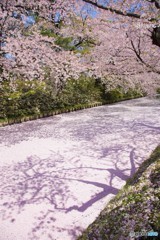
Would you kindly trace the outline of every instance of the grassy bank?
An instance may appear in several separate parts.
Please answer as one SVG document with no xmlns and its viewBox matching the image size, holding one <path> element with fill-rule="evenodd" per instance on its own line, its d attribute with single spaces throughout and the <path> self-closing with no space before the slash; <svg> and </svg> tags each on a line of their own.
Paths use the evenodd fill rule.
<svg viewBox="0 0 160 240">
<path fill-rule="evenodd" d="M 160 239 L 160 185 L 160 145 L 154 151 L 150 157 L 150 158 L 143 162 L 138 171 L 134 175 L 134 176 L 127 181 L 125 186 L 120 191 L 109 203 L 99 216 L 87 229 L 77 240 L 113 240 L 146 239 Z M 154 231 L 159 232 L 159 236 L 154 238 L 145 237 L 137 238 L 134 232 L 142 232 L 143 230 L 147 232 Z M 133 238 L 130 237 L 131 233 L 133 234 Z"/>
</svg>

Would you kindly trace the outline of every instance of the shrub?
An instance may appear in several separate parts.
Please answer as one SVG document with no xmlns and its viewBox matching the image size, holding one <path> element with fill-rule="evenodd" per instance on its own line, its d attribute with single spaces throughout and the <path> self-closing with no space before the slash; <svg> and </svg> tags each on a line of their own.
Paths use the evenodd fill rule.
<svg viewBox="0 0 160 240">
<path fill-rule="evenodd" d="M 42 82 L 38 80 L 26 80 L 18 79 L 14 81 L 9 79 L 1 82 L 0 87 L 0 119 L 13 118 L 20 118 L 31 115 L 39 115 L 44 113 L 51 112 L 58 109 L 64 109 L 68 110 L 73 108 L 80 109 L 89 104 L 94 104 L 95 102 L 110 103 L 116 102 L 121 100 L 133 98 L 143 96 L 139 91 L 134 89 L 130 89 L 125 93 L 122 87 L 118 86 L 118 87 L 109 91 L 106 91 L 106 85 L 102 83 L 102 80 L 87 76 L 86 74 L 82 74 L 78 79 L 68 79 L 61 92 L 56 93 L 55 87 L 50 81 Z M 46 77 L 49 73 L 49 69 L 46 69 Z"/>
<path fill-rule="evenodd" d="M 105 95 L 105 99 L 106 103 L 112 103 L 123 100 L 132 99 L 137 97 L 141 97 L 144 95 L 138 90 L 129 88 L 127 92 L 124 92 L 123 88 L 122 87 L 118 87 L 116 88 L 106 92 Z"/>
<path fill-rule="evenodd" d="M 82 104 L 91 103 L 95 101 L 102 101 L 102 90 L 100 85 L 96 83 L 96 80 L 92 78 L 88 77 L 84 75 L 81 75 L 78 80 L 72 79 L 68 80 L 65 85 L 64 88 L 58 97 L 58 99 L 59 107 L 64 108 L 62 107 L 69 106 L 73 106 L 78 104 Z"/>
<path fill-rule="evenodd" d="M 44 82 L 40 82 L 37 80 L 28 81 L 21 80 L 17 80 L 13 83 L 12 83 L 8 80 L 9 81 L 4 81 L 1 86 L 1 94 L 0 98 L 1 102 L 0 111 L 0 118 L 14 118 L 21 117 L 27 115 L 31 115 L 39 113 L 45 111 L 49 111 L 53 109 L 54 107 L 54 98 L 51 92 L 47 88 L 46 84 Z"/>
<path fill-rule="evenodd" d="M 111 103 L 116 102 L 120 100 L 123 99 L 123 95 L 120 91 L 119 89 L 114 89 L 112 90 L 111 90 L 107 92 L 106 91 L 105 98 L 106 102 L 110 102 L 108 103 L 113 102 Z"/>
</svg>

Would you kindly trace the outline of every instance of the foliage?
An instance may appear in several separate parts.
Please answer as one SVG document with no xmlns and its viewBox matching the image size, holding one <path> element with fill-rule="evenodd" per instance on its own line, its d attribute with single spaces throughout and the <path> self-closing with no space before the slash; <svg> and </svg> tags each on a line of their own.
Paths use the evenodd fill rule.
<svg viewBox="0 0 160 240">
<path fill-rule="evenodd" d="M 90 38 L 91 39 L 85 39 L 80 43 L 79 43 L 77 47 L 75 45 L 74 53 L 80 53 L 82 55 L 89 54 L 91 51 L 91 47 L 92 49 L 95 45 L 96 46 L 95 40 Z"/>
<path fill-rule="evenodd" d="M 48 29 L 42 28 L 40 33 L 42 36 L 46 36 L 55 38 L 57 36 L 52 29 Z"/>
<path fill-rule="evenodd" d="M 73 38 L 71 37 L 64 37 L 58 36 L 55 42 L 55 44 L 59 45 L 61 47 L 65 50 L 75 50 L 75 46 L 71 44 L 73 40 Z"/>
<path fill-rule="evenodd" d="M 39 113 L 39 112 L 48 111 L 52 108 L 54 98 L 51 92 L 47 88 L 46 84 L 44 82 L 40 82 L 37 80 L 31 80 L 33 81 L 26 80 L 24 81 L 20 80 L 16 80 L 16 81 L 12 83 L 11 81 L 7 80 L 2 83 L 0 89 L 1 94 L 0 97 L 0 103 L 1 101 L 0 110 L 0 118 L 13 118 L 22 117 L 26 115 L 31 115 Z"/>
<path fill-rule="evenodd" d="M 60 93 L 58 102 L 60 107 L 71 106 L 75 106 L 73 105 L 80 104 L 91 103 L 97 101 L 102 101 L 103 99 L 103 90 L 101 85 L 97 83 L 95 79 L 90 77 L 88 77 L 85 75 L 81 75 L 78 80 L 73 79 L 69 79 L 64 87 L 64 88 L 61 93 Z"/>
<path fill-rule="evenodd" d="M 124 90 L 122 87 L 117 87 L 117 88 L 107 91 L 104 96 L 106 103 L 112 103 L 123 100 L 130 99 L 138 97 L 142 97 L 143 95 L 143 93 L 138 90 L 129 88 L 125 93 Z"/>
<path fill-rule="evenodd" d="M 15 80 L 11 80 L 12 78 L 2 81 L 0 88 L 0 119 L 11 118 L 15 118 L 47 112 L 58 109 L 68 109 L 72 107 L 80 108 L 86 104 L 91 104 L 96 102 L 107 103 L 112 103 L 123 100 L 142 96 L 135 90 L 130 89 L 125 94 L 122 88 L 113 89 L 106 92 L 104 83 L 102 85 L 101 79 L 97 79 L 83 74 L 77 79 L 71 78 L 67 80 L 63 87 L 61 91 L 57 91 L 56 87 L 49 74 L 50 71 L 49 68 L 45 68 L 45 74 L 46 81 L 32 80 L 33 81 L 19 79 Z"/>
<path fill-rule="evenodd" d="M 115 89 L 111 90 L 107 92 L 106 91 L 105 97 L 106 101 L 111 102 L 115 102 L 123 99 L 123 94 L 118 90 L 120 89 Z"/>
<path fill-rule="evenodd" d="M 158 94 L 160 94 L 160 88 L 158 88 L 157 91 Z"/>
</svg>

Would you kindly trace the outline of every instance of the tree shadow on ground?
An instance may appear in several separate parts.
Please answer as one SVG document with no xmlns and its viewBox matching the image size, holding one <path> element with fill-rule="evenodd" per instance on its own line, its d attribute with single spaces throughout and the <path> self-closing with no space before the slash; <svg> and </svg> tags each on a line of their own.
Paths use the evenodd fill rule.
<svg viewBox="0 0 160 240">
<path fill-rule="evenodd" d="M 49 150 L 50 156 L 44 159 L 37 156 L 28 156 L 24 162 L 20 162 L 11 166 L 4 166 L 0 172 L 0 199 L 1 219 L 14 223 L 17 221 L 18 216 L 29 210 L 32 207 L 38 207 L 45 206 L 42 211 L 37 211 L 32 229 L 27 240 L 40 240 L 43 235 L 45 240 L 54 239 L 54 233 L 59 232 L 65 232 L 70 235 L 70 239 L 75 239 L 81 229 L 79 220 L 73 220 L 71 229 L 67 224 L 57 225 L 58 214 L 60 214 L 63 222 L 68 220 L 68 216 L 73 213 L 82 214 L 77 217 L 83 217 L 88 210 L 95 206 L 97 202 L 110 195 L 115 195 L 119 191 L 115 181 L 123 182 L 133 175 L 136 170 L 138 162 L 141 162 L 144 152 L 153 149 L 153 146 L 159 138 L 159 127 L 157 118 L 157 126 L 154 125 L 155 120 L 152 116 L 145 120 L 145 115 L 141 114 L 142 108 L 137 113 L 138 117 L 129 115 L 130 111 L 125 110 L 117 112 L 117 106 L 110 111 L 107 107 L 101 107 L 97 109 L 90 109 L 85 112 L 83 111 L 66 115 L 59 122 L 59 116 L 49 118 L 21 124 L 7 127 L 1 129 L 2 137 L 0 143 L 9 146 L 34 138 L 46 140 L 48 137 L 60 142 L 71 139 L 70 143 L 74 142 L 75 149 L 67 145 L 66 149 L 61 148 L 53 152 L 54 147 Z M 75 190 L 78 184 L 84 192 L 87 188 L 90 193 L 85 199 L 79 201 L 80 193 Z M 70 150 L 72 156 L 70 157 Z"/>
<path fill-rule="evenodd" d="M 48 239 L 53 239 L 54 231 L 58 231 L 61 232 L 66 231 L 70 234 L 72 239 L 75 239 L 76 237 L 82 229 L 76 225 L 74 229 L 68 229 L 62 226 L 55 226 L 56 218 L 56 212 L 59 211 L 66 215 L 66 221 L 67 219 L 67 214 L 73 211 L 77 211 L 82 213 L 86 211 L 98 201 L 110 194 L 116 195 L 119 189 L 113 186 L 112 182 L 116 176 L 122 180 L 126 180 L 129 176 L 124 173 L 127 169 L 132 175 L 135 170 L 133 149 L 130 153 L 130 161 L 131 169 L 126 168 L 122 170 L 117 166 L 118 162 L 116 160 L 115 167 L 111 168 L 85 167 L 65 168 L 59 166 L 59 162 L 64 162 L 65 167 L 65 158 L 60 155 L 51 155 L 49 158 L 41 159 L 36 156 L 30 156 L 24 162 L 18 163 L 13 166 L 6 166 L 2 168 L 0 174 L 1 218 L 13 223 L 16 222 L 16 217 L 24 211 L 30 206 L 46 204 L 46 209 L 38 213 L 34 220 L 34 225 L 29 235 L 30 239 L 39 239 L 40 234 L 47 234 Z M 69 188 L 70 183 L 76 186 L 77 183 L 82 183 L 82 188 L 87 185 L 92 189 L 96 188 L 98 190 L 87 200 L 80 204 L 74 195 L 74 191 Z M 87 170 L 96 171 L 99 175 L 103 170 L 110 175 L 109 182 L 105 184 L 101 182 L 90 180 L 89 175 L 87 178 L 86 172 Z M 67 200 L 73 198 L 75 203 L 69 206 L 66 206 Z M 70 177 L 72 171 L 75 177 Z M 84 178 L 82 173 L 83 171 L 85 176 Z"/>
</svg>

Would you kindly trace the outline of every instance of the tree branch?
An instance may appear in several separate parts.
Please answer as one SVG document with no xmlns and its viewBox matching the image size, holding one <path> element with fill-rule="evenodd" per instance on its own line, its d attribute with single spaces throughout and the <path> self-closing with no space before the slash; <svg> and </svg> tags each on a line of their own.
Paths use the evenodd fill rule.
<svg viewBox="0 0 160 240">
<path fill-rule="evenodd" d="M 134 13 L 130 12 L 123 11 L 119 9 L 119 10 L 114 8 L 105 6 L 98 3 L 98 1 L 94 2 L 96 1 L 93 2 L 92 0 L 82 0 L 83 2 L 91 4 L 91 5 L 103 10 L 110 11 L 110 12 L 115 13 L 122 16 L 125 16 L 133 18 L 140 19 L 141 17 L 141 15 L 139 14 Z M 154 2 L 156 7 L 159 8 L 160 8 L 160 0 L 147 0 L 145 1 Z M 150 21 L 159 21 L 155 18 L 151 18 L 153 19 L 147 19 Z"/>
<path fill-rule="evenodd" d="M 91 0 L 84 0 L 82 1 L 90 4 L 101 9 L 109 11 L 113 13 L 115 13 L 119 15 L 124 16 L 132 17 L 140 19 L 141 16 L 139 14 L 123 12 L 122 10 L 118 10 L 111 7 L 104 6 L 99 4 L 98 2 L 94 2 Z"/>
</svg>

